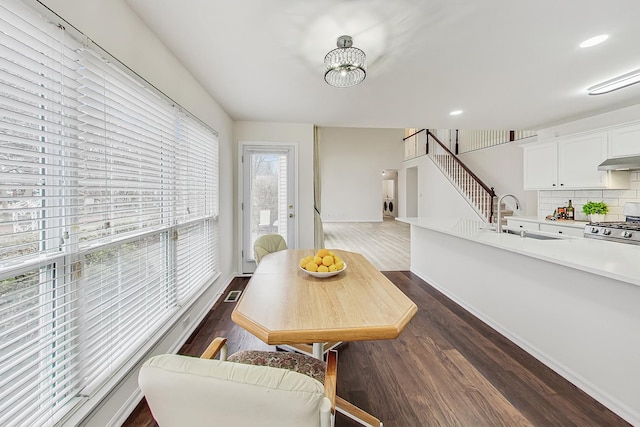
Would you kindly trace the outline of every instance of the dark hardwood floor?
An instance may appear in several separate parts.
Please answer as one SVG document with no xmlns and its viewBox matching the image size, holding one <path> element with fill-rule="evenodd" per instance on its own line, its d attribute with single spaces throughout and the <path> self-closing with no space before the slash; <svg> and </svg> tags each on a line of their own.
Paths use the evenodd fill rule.
<svg viewBox="0 0 640 427">
<path fill-rule="evenodd" d="M 381 419 L 386 427 L 443 426 L 629 426 L 626 422 L 538 361 L 410 272 L 397 271 L 383 273 L 417 304 L 419 311 L 397 340 L 352 342 L 344 344 L 339 350 L 337 394 Z M 228 336 L 230 353 L 247 348 L 273 349 L 238 327 L 230 319 L 234 304 L 220 302 L 215 305 L 179 353 L 197 356 L 204 350 L 214 336 Z M 128 427 L 157 426 L 143 400 L 124 425 Z M 338 413 L 335 427 L 351 427 L 359 425 Z M 243 289 L 249 279 L 237 277 L 228 290 Z"/>
</svg>

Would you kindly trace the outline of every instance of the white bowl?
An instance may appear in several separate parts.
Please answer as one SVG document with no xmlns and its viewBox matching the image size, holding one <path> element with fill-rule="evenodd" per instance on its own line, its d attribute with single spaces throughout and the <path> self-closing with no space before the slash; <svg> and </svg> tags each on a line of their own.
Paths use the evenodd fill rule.
<svg viewBox="0 0 640 427">
<path fill-rule="evenodd" d="M 315 272 L 307 270 L 299 266 L 299 269 L 308 274 L 314 277 L 322 278 L 326 278 L 334 276 L 346 270 L 347 266 L 347 265 L 343 260 L 344 266 L 341 270 L 332 272 Z"/>
</svg>

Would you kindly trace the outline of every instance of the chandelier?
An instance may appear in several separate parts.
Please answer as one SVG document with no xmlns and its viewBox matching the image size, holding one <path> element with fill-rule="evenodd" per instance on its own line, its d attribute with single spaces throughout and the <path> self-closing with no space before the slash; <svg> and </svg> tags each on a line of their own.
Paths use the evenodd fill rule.
<svg viewBox="0 0 640 427">
<path fill-rule="evenodd" d="M 330 85 L 336 87 L 348 87 L 356 85 L 362 82 L 366 76 L 366 57 L 364 52 L 357 48 L 352 47 L 353 43 L 351 36 L 344 35 L 337 38 L 337 48 L 327 53 L 324 60 L 325 66 L 324 80 Z"/>
</svg>

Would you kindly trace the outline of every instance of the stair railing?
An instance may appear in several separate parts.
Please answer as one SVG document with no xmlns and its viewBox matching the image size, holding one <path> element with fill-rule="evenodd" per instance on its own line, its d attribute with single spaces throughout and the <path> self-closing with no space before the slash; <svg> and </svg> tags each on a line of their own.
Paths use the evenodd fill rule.
<svg viewBox="0 0 640 427">
<path fill-rule="evenodd" d="M 531 137 L 537 134 L 535 131 L 521 130 L 478 130 L 456 129 L 449 132 L 455 132 L 455 138 L 456 142 L 455 149 L 455 154 L 459 154 L 490 147 Z"/>
<path fill-rule="evenodd" d="M 426 132 L 426 144 L 425 151 L 444 174 L 483 219 L 489 223 L 493 222 L 494 206 L 494 199 L 496 195 L 494 188 L 487 185 L 479 178 L 456 156 L 428 129 L 423 129 L 417 133 L 424 131 Z M 429 147 L 430 139 L 434 141 L 433 147 Z"/>
</svg>

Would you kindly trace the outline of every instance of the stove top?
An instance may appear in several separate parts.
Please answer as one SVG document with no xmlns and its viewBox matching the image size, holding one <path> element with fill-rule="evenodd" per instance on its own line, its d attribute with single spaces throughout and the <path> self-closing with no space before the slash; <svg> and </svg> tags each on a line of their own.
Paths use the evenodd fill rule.
<svg viewBox="0 0 640 427">
<path fill-rule="evenodd" d="M 589 223 L 588 225 L 600 227 L 605 227 L 614 229 L 618 229 L 633 230 L 640 231 L 640 222 L 635 222 L 622 221 L 618 222 L 603 222 Z"/>
<path fill-rule="evenodd" d="M 589 238 L 593 238 L 611 241 L 640 245 L 640 222 L 632 221 L 624 221 L 622 222 L 599 222 L 587 224 L 584 229 L 584 237 Z"/>
</svg>

